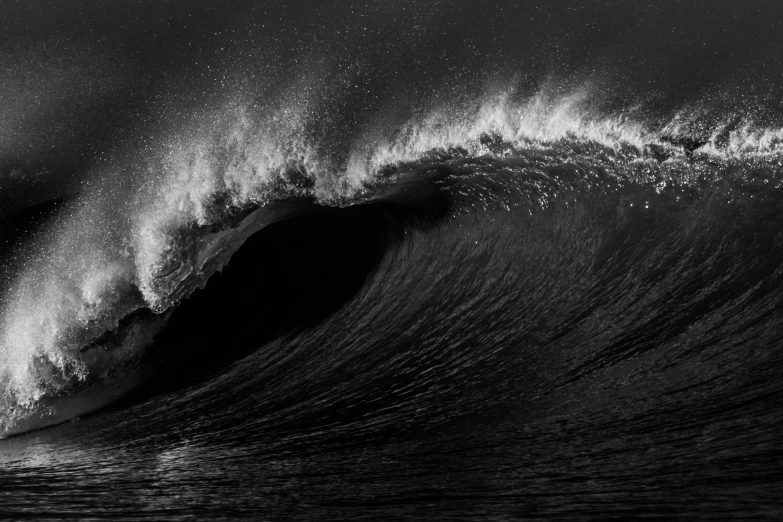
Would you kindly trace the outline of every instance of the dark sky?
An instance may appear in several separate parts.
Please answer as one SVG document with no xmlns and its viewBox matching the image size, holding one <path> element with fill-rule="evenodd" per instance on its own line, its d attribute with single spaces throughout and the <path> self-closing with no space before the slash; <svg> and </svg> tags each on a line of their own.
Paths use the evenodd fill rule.
<svg viewBox="0 0 783 522">
<path fill-rule="evenodd" d="M 179 119 L 240 90 L 260 105 L 296 88 L 295 76 L 306 74 L 319 78 L 302 95 L 316 100 L 319 113 L 311 130 L 336 148 L 353 137 L 368 114 L 380 111 L 409 114 L 436 100 L 441 103 L 473 97 L 490 81 L 516 81 L 521 94 L 534 91 L 545 78 L 567 89 L 587 80 L 602 82 L 601 102 L 610 109 L 644 102 L 653 118 L 702 100 L 725 111 L 755 112 L 759 118 L 779 122 L 783 65 L 783 4 L 776 1 L 642 1 L 418 2 L 412 1 L 314 2 L 74 1 L 0 0 L 0 184 L 13 169 L 46 170 L 65 185 L 124 149 L 138 149 L 155 128 L 175 128 Z"/>
</svg>

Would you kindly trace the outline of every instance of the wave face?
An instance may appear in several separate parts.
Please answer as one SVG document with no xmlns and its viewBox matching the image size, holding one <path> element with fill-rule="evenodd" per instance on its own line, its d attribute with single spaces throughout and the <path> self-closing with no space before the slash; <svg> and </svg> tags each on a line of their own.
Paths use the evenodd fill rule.
<svg viewBox="0 0 783 522">
<path fill-rule="evenodd" d="M 76 21 L 57 7 L 0 46 L 19 74 L 0 73 L 7 94 L 0 136 L 0 264 L 0 512 L 12 517 L 203 518 L 584 518 L 657 514 L 674 517 L 773 518 L 779 513 L 783 319 L 783 143 L 779 56 L 757 42 L 780 40 L 771 12 L 682 6 L 670 11 L 608 3 L 604 7 L 344 4 L 328 7 L 240 4 L 224 9 L 198 4 L 152 13 L 141 3 L 127 2 L 125 14 L 93 9 Z M 741 17 L 754 33 L 705 37 Z M 8 15 L 21 21 L 42 13 L 40 6 L 16 6 Z"/>
</svg>

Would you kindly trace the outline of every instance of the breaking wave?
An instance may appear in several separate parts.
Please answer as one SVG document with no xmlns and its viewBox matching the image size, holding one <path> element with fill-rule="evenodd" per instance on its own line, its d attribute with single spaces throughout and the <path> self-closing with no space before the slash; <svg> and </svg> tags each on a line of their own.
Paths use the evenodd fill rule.
<svg viewBox="0 0 783 522">
<path fill-rule="evenodd" d="M 214 519 L 546 519 L 626 518 L 659 514 L 673 518 L 779 519 L 783 378 L 783 105 L 780 10 L 774 3 L 506 2 L 157 2 L 115 3 L 15 2 L 3 6 L 4 26 L 0 44 L 0 419 L 0 514 L 9 518 Z"/>
<path fill-rule="evenodd" d="M 781 130 L 742 125 L 722 123 L 698 135 L 685 132 L 692 126 L 679 115 L 662 126 L 654 127 L 625 114 L 602 117 L 590 108 L 590 88 L 584 87 L 573 95 L 554 97 L 543 91 L 524 101 L 515 101 L 513 91 L 490 95 L 463 107 L 437 109 L 392 129 L 376 126 L 354 140 L 342 162 L 324 154 L 318 143 L 307 141 L 308 104 L 289 105 L 271 114 L 246 103 L 232 102 L 221 110 L 192 117 L 183 131 L 161 135 L 160 141 L 117 162 L 95 185 L 89 187 L 39 238 L 34 247 L 23 251 L 24 267 L 4 297 L 2 311 L 3 429 L 9 431 L 22 419 L 37 412 L 49 399 L 113 377 L 139 359 L 166 322 L 167 313 L 228 263 L 233 253 L 256 231 L 298 212 L 280 203 L 308 198 L 319 205 L 343 207 L 384 199 L 418 176 L 444 166 L 465 176 L 521 185 L 518 195 L 493 194 L 481 203 L 500 198 L 509 209 L 519 198 L 537 200 L 537 211 L 564 198 L 569 191 L 614 190 L 616 186 L 638 185 L 640 191 L 652 188 L 656 194 L 677 190 L 730 192 L 740 186 L 763 186 L 767 196 L 780 188 Z M 160 315 L 137 321 L 122 321 L 146 308 Z"/>
</svg>

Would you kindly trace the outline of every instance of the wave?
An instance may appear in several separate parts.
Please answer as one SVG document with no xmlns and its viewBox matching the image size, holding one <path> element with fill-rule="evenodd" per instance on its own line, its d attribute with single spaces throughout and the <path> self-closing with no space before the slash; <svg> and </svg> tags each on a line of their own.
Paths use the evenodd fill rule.
<svg viewBox="0 0 783 522">
<path fill-rule="evenodd" d="M 6 2 L 0 49 L 0 446 L 0 512 L 10 518 L 299 519 L 593 519 L 658 513 L 675 518 L 779 519 L 783 319 L 783 72 L 778 4 L 715 2 L 354 2 L 157 2 L 130 1 L 76 8 L 63 2 Z"/>
<path fill-rule="evenodd" d="M 778 189 L 782 130 L 755 126 L 752 122 L 718 121 L 708 128 L 679 114 L 664 124 L 650 124 L 633 117 L 642 111 L 628 108 L 618 115 L 603 115 L 593 107 L 596 87 L 588 85 L 564 96 L 542 91 L 522 101 L 512 88 L 486 94 L 472 103 L 432 109 L 402 125 L 372 124 L 341 154 L 330 153 L 327 146 L 308 138 L 308 126 L 315 112 L 309 100 L 282 100 L 275 110 L 236 98 L 219 110 L 197 113 L 177 131 L 162 131 L 156 140 L 137 152 L 118 157 L 25 251 L 18 253 L 24 268 L 3 295 L 0 346 L 3 433 L 11 433 L 20 421 L 39 412 L 53 398 L 117 377 L 137 362 L 165 326 L 169 312 L 223 268 L 248 237 L 271 224 L 301 215 L 300 200 L 327 207 L 348 207 L 397 198 L 416 198 L 406 186 L 417 180 L 428 180 L 446 168 L 439 190 L 455 190 L 454 201 L 469 199 L 471 206 L 499 201 L 508 209 L 527 201 L 529 215 L 568 199 L 573 192 L 614 191 L 630 183 L 659 194 L 669 191 L 726 192 L 764 186 L 766 196 Z M 136 318 L 145 309 L 159 314 Z M 454 203 L 457 214 L 469 203 Z M 500 182 L 498 191 L 487 188 Z"/>
</svg>

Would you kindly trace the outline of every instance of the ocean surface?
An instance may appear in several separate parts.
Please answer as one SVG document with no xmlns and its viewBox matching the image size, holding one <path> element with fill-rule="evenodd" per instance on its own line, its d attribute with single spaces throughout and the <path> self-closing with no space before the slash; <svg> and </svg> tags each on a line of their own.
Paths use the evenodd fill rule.
<svg viewBox="0 0 783 522">
<path fill-rule="evenodd" d="M 2 2 L 0 47 L 0 518 L 47 520 L 409 520 L 666 519 L 780 520 L 783 514 L 783 7 L 775 2 L 298 2 L 74 2 Z"/>
</svg>

